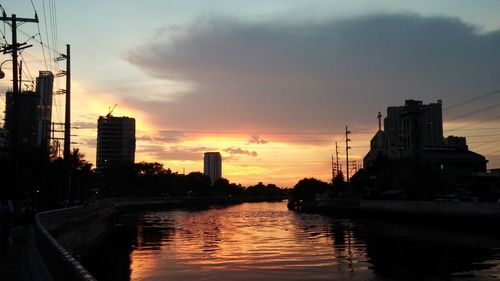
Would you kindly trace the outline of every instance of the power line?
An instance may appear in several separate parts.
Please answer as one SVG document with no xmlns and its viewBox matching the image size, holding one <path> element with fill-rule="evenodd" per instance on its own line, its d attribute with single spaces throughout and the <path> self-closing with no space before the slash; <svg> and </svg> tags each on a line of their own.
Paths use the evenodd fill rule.
<svg viewBox="0 0 500 281">
<path fill-rule="evenodd" d="M 471 98 L 461 102 L 455 104 L 447 107 L 442 110 L 444 111 L 458 107 L 475 101 L 497 94 L 500 94 L 500 90 L 494 90 L 496 91 L 489 92 L 485 94 L 475 97 Z"/>
<path fill-rule="evenodd" d="M 499 118 L 500 118 L 500 115 L 496 115 L 496 116 L 486 118 L 470 123 L 470 124 L 459 127 L 450 130 L 446 130 L 449 132 L 459 130 L 463 130 L 463 129 L 473 125 L 475 124 L 479 124 L 484 123 L 495 120 Z M 467 129 L 470 130 L 474 129 L 478 130 L 475 128 L 470 128 L 472 129 Z M 498 129 L 500 128 L 496 128 L 494 129 Z"/>
<path fill-rule="evenodd" d="M 496 104 L 491 105 L 475 110 L 469 112 L 446 120 L 445 122 L 449 122 L 452 121 L 465 117 L 469 117 L 473 115 L 487 111 L 495 108 L 499 106 L 500 106 L 500 103 L 496 103 Z"/>
<path fill-rule="evenodd" d="M 475 137 L 489 137 L 500 136 L 500 134 L 482 134 L 478 135 L 477 134 L 473 135 L 464 135 L 464 137 L 472 138 Z"/>
<path fill-rule="evenodd" d="M 51 46 L 49 38 L 47 23 L 47 18 L 45 4 L 45 0 L 42 0 L 42 6 L 44 17 L 44 23 L 46 35 L 47 45 L 50 47 L 48 48 L 54 49 L 49 46 Z M 49 51 L 49 64 L 52 69 L 52 57 Z"/>
<path fill-rule="evenodd" d="M 38 34 L 40 39 L 39 43 L 40 43 L 44 60 L 44 63 L 47 70 L 48 68 L 47 60 L 46 58 L 44 45 L 42 41 L 42 37 L 41 33 L 40 26 L 39 22 L 37 22 L 37 26 Z M 35 13 L 36 16 L 37 14 L 37 12 L 35 6 L 33 2 L 33 0 L 31 0 L 31 2 L 33 9 Z"/>
</svg>

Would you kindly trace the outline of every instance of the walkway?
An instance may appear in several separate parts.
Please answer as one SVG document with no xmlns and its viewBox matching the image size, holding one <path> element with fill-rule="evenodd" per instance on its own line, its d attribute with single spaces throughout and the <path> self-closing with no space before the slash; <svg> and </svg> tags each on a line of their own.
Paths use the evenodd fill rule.
<svg viewBox="0 0 500 281">
<path fill-rule="evenodd" d="M 0 252 L 0 280 L 4 280 L 21 281 L 27 280 L 27 273 L 26 269 L 25 258 L 27 250 L 27 241 L 28 231 L 30 231 L 31 226 L 29 225 L 27 226 L 22 226 L 12 229 L 11 234 L 11 238 L 6 252 Z"/>
</svg>

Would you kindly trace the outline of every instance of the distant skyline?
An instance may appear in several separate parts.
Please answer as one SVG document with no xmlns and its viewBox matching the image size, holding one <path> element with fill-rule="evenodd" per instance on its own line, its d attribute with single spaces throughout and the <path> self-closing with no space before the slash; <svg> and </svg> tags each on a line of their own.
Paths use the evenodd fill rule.
<svg viewBox="0 0 500 281">
<path fill-rule="evenodd" d="M 133 116 L 137 121 L 137 140 L 136 161 L 157 161 L 177 172 L 203 171 L 203 152 L 220 150 L 224 163 L 224 176 L 231 181 L 248 185 L 260 182 L 291 186 L 304 177 L 315 177 L 329 182 L 331 175 L 331 155 L 335 153 L 334 141 L 342 144 L 345 125 L 352 131 L 352 159 L 360 165 L 378 124 L 376 116 L 379 111 L 385 116 L 386 107 L 404 104 L 405 99 L 417 99 L 427 103 L 443 100 L 444 135 L 466 136 L 471 150 L 485 155 L 489 161 L 488 168 L 500 168 L 500 117 L 498 110 L 500 103 L 500 35 L 500 1 L 277 1 L 142 1 L 50 1 L 32 0 L 39 17 L 42 40 L 53 49 L 65 52 L 64 44 L 72 44 L 73 114 L 74 140 L 90 162 L 95 163 L 97 118 L 115 104 L 114 116 Z M 25 50 L 23 59 L 34 78 L 40 70 L 45 70 L 42 49 L 36 40 L 28 40 L 35 47 Z M 15 13 L 20 17 L 33 17 L 31 0 L 0 1 L 8 15 Z M 38 33 L 37 24 L 21 25 L 20 42 Z M 11 75 L 6 71 L 7 77 L 0 82 L 3 101 Z M 57 21 L 57 37 L 48 32 L 53 21 Z M 61 106 L 54 114 L 54 120 L 64 120 Z M 2 30 L 10 43 L 10 29 L 6 26 Z M 65 86 L 60 78 L 54 88 Z M 53 56 L 44 48 L 47 61 Z M 48 62 L 49 70 L 55 71 L 53 63 Z M 64 104 L 59 96 L 55 105 Z M 3 55 L 3 61 L 11 58 Z"/>
</svg>

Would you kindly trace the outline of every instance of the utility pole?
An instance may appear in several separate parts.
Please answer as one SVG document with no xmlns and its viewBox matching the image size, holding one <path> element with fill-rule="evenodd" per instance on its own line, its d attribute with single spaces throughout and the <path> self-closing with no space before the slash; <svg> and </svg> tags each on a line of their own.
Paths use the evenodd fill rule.
<svg viewBox="0 0 500 281">
<path fill-rule="evenodd" d="M 17 18 L 16 14 L 12 14 L 12 16 L 8 17 L 2 7 L 2 15 L 0 18 L 0 20 L 9 23 L 11 27 L 12 33 L 12 44 L 4 46 L 2 50 L 4 54 L 11 53 L 13 68 L 12 66 L 13 86 L 13 105 L 14 111 L 12 128 L 14 132 L 11 132 L 11 143 L 13 144 L 14 152 L 17 153 L 17 149 L 18 135 L 17 137 L 18 129 L 18 118 L 19 112 L 16 110 L 19 109 L 18 101 L 18 97 L 20 93 L 20 85 L 18 77 L 18 51 L 31 47 L 33 45 L 28 45 L 25 43 L 17 43 L 17 29 L 18 23 L 25 23 L 29 22 L 38 23 L 38 17 L 35 12 L 35 18 Z"/>
<path fill-rule="evenodd" d="M 61 72 L 58 76 L 66 76 L 66 86 L 64 90 L 59 90 L 58 92 L 65 94 L 65 108 L 64 133 L 63 156 L 65 162 L 68 167 L 69 168 L 70 163 L 71 147 L 70 149 L 71 139 L 71 64 L 70 45 L 66 43 L 66 54 L 62 54 L 54 60 L 59 61 L 66 60 L 66 70 Z M 67 180 L 68 192 L 68 198 L 71 205 L 74 203 L 74 196 L 72 188 L 72 173 L 70 168 L 68 170 Z"/>
<path fill-rule="evenodd" d="M 64 160 L 68 161 L 71 152 L 70 147 L 71 139 L 70 141 L 71 125 L 71 68 L 70 61 L 71 63 L 70 52 L 70 46 L 68 43 L 66 46 L 66 88 L 65 107 L 64 140 Z"/>
<path fill-rule="evenodd" d="M 350 169 L 349 162 L 349 149 L 351 149 L 350 145 L 349 147 L 349 142 L 351 141 L 348 137 L 349 133 L 350 135 L 351 133 L 348 129 L 347 125 L 346 127 L 345 135 L 346 151 L 346 182 L 349 182 L 349 167 Z"/>
<path fill-rule="evenodd" d="M 333 184 L 335 176 L 335 169 L 334 162 L 333 153 L 331 156 L 331 164 L 332 180 L 332 184 Z"/>
<path fill-rule="evenodd" d="M 12 44 L 5 45 L 2 49 L 3 54 L 11 53 L 12 59 L 12 77 L 13 84 L 12 91 L 12 102 L 11 107 L 13 112 L 10 127 L 10 137 L 11 149 L 13 157 L 13 166 L 14 166 L 12 195 L 14 196 L 14 203 L 15 213 L 19 215 L 21 208 L 20 204 L 22 197 L 21 187 L 19 170 L 20 172 L 21 145 L 19 125 L 21 107 L 19 105 L 20 86 L 19 81 L 22 81 L 22 77 L 18 79 L 19 72 L 18 71 L 18 51 L 31 47 L 33 45 L 27 45 L 27 43 L 17 43 L 17 32 L 18 22 L 19 24 L 30 22 L 38 23 L 38 17 L 35 11 L 35 18 L 19 18 L 14 14 L 10 17 L 7 16 L 5 10 L 0 6 L 2 10 L 2 15 L 0 16 L 0 20 L 6 22 L 11 26 L 12 36 Z"/>
<path fill-rule="evenodd" d="M 339 164 L 339 157 L 338 146 L 337 141 L 335 141 L 335 145 L 336 157 L 336 171 L 338 175 L 341 171 Z"/>
</svg>

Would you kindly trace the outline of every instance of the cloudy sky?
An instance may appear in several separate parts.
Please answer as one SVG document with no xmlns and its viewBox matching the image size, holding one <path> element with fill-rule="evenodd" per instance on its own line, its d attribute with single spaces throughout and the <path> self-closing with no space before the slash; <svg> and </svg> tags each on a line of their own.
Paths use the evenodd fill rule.
<svg viewBox="0 0 500 281">
<path fill-rule="evenodd" d="M 385 113 L 387 106 L 402 105 L 406 99 L 418 99 L 428 103 L 443 100 L 445 135 L 465 135 L 471 149 L 487 156 L 490 168 L 500 167 L 500 114 L 500 16 L 500 1 L 308 1 L 304 0 L 226 1 L 147 0 L 143 1 L 50 1 L 32 0 L 40 18 L 40 24 L 26 24 L 20 27 L 25 41 L 40 31 L 44 49 L 39 43 L 40 35 L 29 41 L 35 46 L 26 51 L 25 60 L 31 75 L 36 76 L 37 70 L 65 68 L 50 61 L 56 55 L 51 50 L 65 52 L 65 44 L 72 44 L 73 102 L 74 140 L 90 161 L 95 162 L 96 119 L 116 103 L 115 116 L 126 115 L 137 119 L 137 161 L 159 161 L 174 171 L 187 172 L 203 170 L 203 151 L 220 151 L 223 156 L 223 175 L 231 181 L 248 185 L 261 181 L 290 187 L 303 177 L 316 177 L 327 181 L 331 176 L 331 159 L 337 140 L 341 159 L 345 156 L 344 130 L 347 125 L 352 133 L 350 158 L 360 164 L 368 148 L 369 140 L 377 128 L 377 112 Z M 9 0 L 0 2 L 8 14 L 14 13 L 23 17 L 34 16 L 31 0 Z M 54 120 L 63 119 L 62 99 L 55 102 L 61 109 L 54 111 Z M 65 84 L 62 80 L 56 83 L 60 88 Z"/>
</svg>

